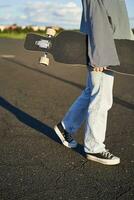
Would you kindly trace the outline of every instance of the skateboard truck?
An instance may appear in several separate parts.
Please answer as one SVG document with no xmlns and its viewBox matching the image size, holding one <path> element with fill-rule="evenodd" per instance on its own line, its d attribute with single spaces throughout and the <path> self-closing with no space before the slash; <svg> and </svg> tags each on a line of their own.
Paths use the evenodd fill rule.
<svg viewBox="0 0 134 200">
<path fill-rule="evenodd" d="M 49 60 L 48 55 L 49 54 L 45 53 L 44 54 L 40 59 L 40 64 L 42 64 L 46 66 L 50 65 L 49 64 Z M 49 41 L 41 40 L 42 41 L 38 41 L 36 44 L 43 48 L 48 48 L 50 46 L 50 42 Z M 46 33 L 48 38 L 54 37 L 56 35 L 56 31 L 54 29 L 50 28 L 46 30 L 48 31 Z"/>
</svg>

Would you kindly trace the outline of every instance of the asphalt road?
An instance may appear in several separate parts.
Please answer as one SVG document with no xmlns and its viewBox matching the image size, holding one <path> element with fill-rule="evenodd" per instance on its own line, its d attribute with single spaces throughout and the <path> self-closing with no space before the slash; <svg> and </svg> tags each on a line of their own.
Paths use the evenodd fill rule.
<svg viewBox="0 0 134 200">
<path fill-rule="evenodd" d="M 31 53 L 23 49 L 23 41 L 7 39 L 0 39 L 0 200 L 79 200 L 133 200 L 134 198 L 134 104 L 134 78 L 125 76 L 115 75 L 114 92 L 114 104 L 109 113 L 106 142 L 108 149 L 121 158 L 121 163 L 117 166 L 106 166 L 85 159 L 83 152 L 84 124 L 75 136 L 79 144 L 77 150 L 70 150 L 62 145 L 53 130 L 53 126 L 60 121 L 71 104 L 80 94 L 85 85 L 87 69 L 83 67 L 74 67 L 67 65 L 56 63 L 51 58 L 51 64 L 48 68 L 38 65 L 38 57 L 42 54 L 35 52 Z"/>
</svg>

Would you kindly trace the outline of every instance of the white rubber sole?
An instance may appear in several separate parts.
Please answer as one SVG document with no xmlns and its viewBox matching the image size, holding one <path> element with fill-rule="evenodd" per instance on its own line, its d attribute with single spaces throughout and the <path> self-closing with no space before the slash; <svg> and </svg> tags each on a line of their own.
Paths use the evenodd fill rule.
<svg viewBox="0 0 134 200">
<path fill-rule="evenodd" d="M 120 158 L 118 158 L 111 160 L 107 160 L 95 157 L 96 156 L 89 155 L 87 154 L 86 156 L 88 160 L 94 161 L 105 165 L 116 165 L 120 163 Z"/>
<path fill-rule="evenodd" d="M 57 126 L 55 126 L 54 129 L 57 135 L 60 139 L 64 146 L 68 147 L 69 148 L 76 148 L 77 147 L 77 143 L 76 142 L 72 143 L 68 143 L 67 140 L 66 142 L 63 136 L 59 130 Z"/>
</svg>

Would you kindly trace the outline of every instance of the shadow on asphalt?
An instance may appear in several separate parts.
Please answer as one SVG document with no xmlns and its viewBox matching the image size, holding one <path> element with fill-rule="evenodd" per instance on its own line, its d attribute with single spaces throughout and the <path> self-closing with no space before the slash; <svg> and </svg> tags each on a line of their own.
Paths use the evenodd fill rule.
<svg viewBox="0 0 134 200">
<path fill-rule="evenodd" d="M 0 106 L 2 106 L 2 107 L 10 112 L 15 115 L 16 118 L 23 123 L 28 126 L 42 133 L 46 136 L 53 140 L 54 141 L 61 144 L 61 142 L 53 129 L 40 121 L 37 119 L 31 116 L 25 112 L 14 106 L 2 97 L 0 97 Z M 72 150 L 82 155 L 83 156 L 85 155 L 84 152 L 83 146 L 79 144 L 78 144 L 77 148 L 73 149 Z"/>
<path fill-rule="evenodd" d="M 40 70 L 39 69 L 35 69 L 22 63 L 19 61 L 7 58 L 2 58 L 5 60 L 16 64 L 23 67 L 33 71 L 36 71 L 37 72 L 45 75 L 58 80 L 71 85 L 76 87 L 82 90 L 86 87 L 85 86 L 71 81 L 63 79 L 64 78 L 58 77 L 56 76 Z M 132 104 L 117 97 L 114 97 L 114 103 L 115 103 L 127 108 L 128 109 L 134 110 L 134 104 Z"/>
</svg>

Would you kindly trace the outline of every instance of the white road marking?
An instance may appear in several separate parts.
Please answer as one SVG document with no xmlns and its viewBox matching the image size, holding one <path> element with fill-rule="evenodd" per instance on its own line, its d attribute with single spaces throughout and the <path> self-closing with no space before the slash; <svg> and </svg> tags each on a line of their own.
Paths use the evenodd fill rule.
<svg viewBox="0 0 134 200">
<path fill-rule="evenodd" d="M 15 58 L 15 55 L 7 54 L 2 54 L 4 55 L 0 55 L 0 57 L 5 58 Z"/>
</svg>

